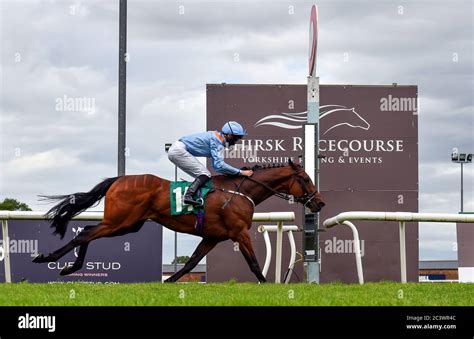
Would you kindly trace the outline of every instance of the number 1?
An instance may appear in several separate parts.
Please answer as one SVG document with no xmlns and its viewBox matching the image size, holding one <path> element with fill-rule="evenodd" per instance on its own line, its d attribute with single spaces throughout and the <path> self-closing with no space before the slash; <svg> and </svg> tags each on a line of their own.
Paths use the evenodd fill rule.
<svg viewBox="0 0 474 339">
<path fill-rule="evenodd" d="M 176 212 L 178 213 L 182 212 L 183 208 L 182 195 L 182 188 L 180 187 L 176 187 L 173 191 L 174 195 L 175 193 L 176 208 Z M 183 204 L 187 206 L 187 210 L 190 211 L 192 211 L 193 207 L 191 205 Z M 188 188 L 188 187 L 185 188 L 185 194 Z"/>
</svg>

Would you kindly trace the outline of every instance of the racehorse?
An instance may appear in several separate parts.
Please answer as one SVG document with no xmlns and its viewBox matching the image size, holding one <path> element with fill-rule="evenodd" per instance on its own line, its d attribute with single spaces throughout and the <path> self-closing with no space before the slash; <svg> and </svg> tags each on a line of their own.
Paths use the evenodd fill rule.
<svg viewBox="0 0 474 339">
<path fill-rule="evenodd" d="M 171 215 L 170 196 L 170 181 L 150 174 L 121 176 L 106 179 L 97 185 L 89 192 L 82 192 L 69 195 L 46 196 L 47 199 L 60 202 L 48 211 L 46 215 L 56 233 L 63 238 L 66 232 L 68 222 L 75 216 L 93 205 L 105 197 L 104 219 L 98 224 L 86 226 L 76 237 L 64 246 L 48 255 L 39 254 L 33 261 L 37 263 L 52 262 L 56 261 L 75 248 L 79 247 L 78 256 L 73 265 L 65 267 L 59 274 L 68 275 L 82 268 L 89 243 L 102 237 L 112 237 L 139 231 L 147 219 L 151 219 L 173 231 L 201 236 L 202 240 L 184 267 L 165 281 L 174 282 L 190 271 L 200 262 L 202 258 L 220 242 L 230 239 L 238 244 L 241 251 L 251 270 L 260 282 L 266 282 L 254 252 L 249 233 L 255 206 L 274 195 L 284 199 L 291 200 L 301 203 L 315 213 L 320 211 L 324 204 L 319 193 L 310 178 L 301 166 L 290 161 L 284 165 L 254 166 L 254 174 L 250 177 L 217 175 L 212 177 L 213 190 L 207 195 L 204 210 L 204 223 L 200 232 L 195 228 L 196 216 L 192 214 L 182 215 Z"/>
</svg>

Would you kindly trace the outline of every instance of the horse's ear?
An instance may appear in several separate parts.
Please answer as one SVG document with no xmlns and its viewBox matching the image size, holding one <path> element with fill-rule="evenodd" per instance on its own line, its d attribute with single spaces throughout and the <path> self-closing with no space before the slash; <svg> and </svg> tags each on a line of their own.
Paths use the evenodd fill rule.
<svg viewBox="0 0 474 339">
<path fill-rule="evenodd" d="M 298 167 L 297 164 L 293 163 L 294 162 L 290 159 L 289 158 L 288 164 L 294 169 L 296 169 Z"/>
</svg>

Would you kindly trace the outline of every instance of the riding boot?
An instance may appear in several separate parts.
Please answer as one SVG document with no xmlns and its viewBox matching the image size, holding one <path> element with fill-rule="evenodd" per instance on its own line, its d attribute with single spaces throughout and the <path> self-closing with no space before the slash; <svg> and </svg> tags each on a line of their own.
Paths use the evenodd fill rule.
<svg viewBox="0 0 474 339">
<path fill-rule="evenodd" d="M 194 194 L 210 179 L 207 175 L 199 175 L 195 180 L 189 187 L 184 197 L 184 203 L 190 205 L 195 206 L 199 206 L 203 203 L 199 201 L 195 201 L 193 198 Z"/>
</svg>

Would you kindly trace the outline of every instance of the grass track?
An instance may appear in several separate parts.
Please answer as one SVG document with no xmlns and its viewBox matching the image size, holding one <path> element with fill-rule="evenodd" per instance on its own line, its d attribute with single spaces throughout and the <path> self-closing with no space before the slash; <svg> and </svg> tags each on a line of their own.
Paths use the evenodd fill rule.
<svg viewBox="0 0 474 339">
<path fill-rule="evenodd" d="M 318 285 L 299 284 L 283 285 L 227 282 L 227 283 L 201 284 L 197 283 L 175 284 L 148 283 L 107 285 L 83 283 L 53 284 L 38 284 L 26 283 L 0 284 L 0 306 L 140 306 L 269 306 L 419 306 L 474 306 L 474 284 L 442 283 L 412 283 L 404 284 L 392 282 L 368 283 L 364 285 L 352 285 L 338 283 Z"/>
</svg>

